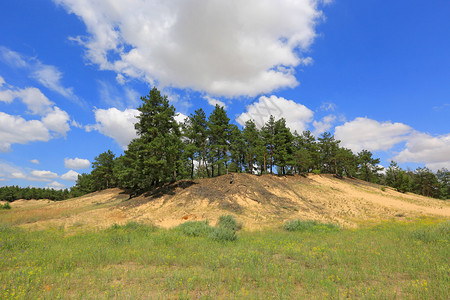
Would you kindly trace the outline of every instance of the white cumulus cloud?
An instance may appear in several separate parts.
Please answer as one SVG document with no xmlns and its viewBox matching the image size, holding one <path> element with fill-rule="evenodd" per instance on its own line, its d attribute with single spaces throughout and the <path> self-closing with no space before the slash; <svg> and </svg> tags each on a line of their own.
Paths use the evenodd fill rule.
<svg viewBox="0 0 450 300">
<path fill-rule="evenodd" d="M 15 99 L 19 99 L 26 105 L 28 109 L 28 113 L 35 115 L 43 115 L 50 111 L 53 104 L 39 89 L 33 87 L 29 87 L 24 89 L 10 88 L 4 88 L 0 90 L 0 101 L 8 103 L 12 102 Z"/>
<path fill-rule="evenodd" d="M 0 112 L 0 152 L 6 152 L 10 151 L 11 144 L 19 143 L 20 144 L 26 144 L 30 142 L 37 141 L 47 141 L 51 138 L 50 134 L 48 130 L 41 121 L 37 120 L 32 120 L 28 121 L 23 118 L 19 116 L 15 116 Z"/>
<path fill-rule="evenodd" d="M 183 123 L 184 123 L 185 119 L 189 117 L 181 113 L 177 113 L 174 118 L 176 122 L 180 124 Z"/>
<path fill-rule="evenodd" d="M 54 0 L 69 12 L 75 14 L 86 24 L 87 35 L 71 38 L 85 47 L 87 59 L 104 70 L 116 71 L 118 83 L 124 83 L 127 77 L 142 79 L 152 84 L 156 81 L 162 85 L 204 91 L 211 95 L 235 96 L 240 95 L 254 96 L 261 93 L 267 93 L 279 88 L 296 86 L 295 67 L 310 64 L 312 59 L 301 54 L 307 50 L 316 37 L 315 27 L 322 18 L 322 13 L 318 7 L 320 0 L 251 0 L 243 1 L 237 0 L 219 1 L 180 0 L 164 1 L 94 0 Z"/>
<path fill-rule="evenodd" d="M 50 111 L 53 104 L 39 89 L 31 87 L 33 88 L 28 88 L 18 91 L 16 95 L 19 98 L 25 103 L 32 114 L 39 115 L 44 115 Z"/>
<path fill-rule="evenodd" d="M 23 168 L 15 166 L 9 162 L 0 160 L 0 180 L 5 181 L 9 179 L 17 179 L 33 181 L 50 181 L 50 179 L 44 176 L 51 174 L 56 174 L 52 172 L 47 174 L 44 172 L 50 172 L 48 171 L 37 171 L 33 171 L 31 175 L 26 172 Z M 51 175 L 49 176 L 54 178 Z"/>
<path fill-rule="evenodd" d="M 17 167 L 8 162 L 1 160 L 0 161 L 0 177 L 13 178 L 23 178 L 26 176 L 25 175 L 20 168 Z"/>
<path fill-rule="evenodd" d="M 47 170 L 34 170 L 30 172 L 31 175 L 37 178 L 45 180 L 50 179 L 56 178 L 59 176 L 55 173 Z"/>
<path fill-rule="evenodd" d="M 5 152 L 10 151 L 11 145 L 16 143 L 23 144 L 35 141 L 46 141 L 61 136 L 65 136 L 70 129 L 69 123 L 70 119 L 68 113 L 55 106 L 39 89 L 32 87 L 28 87 L 24 89 L 20 89 L 9 85 L 0 86 L 0 100 L 9 103 L 15 99 L 19 99 L 27 106 L 29 114 L 41 116 L 40 120 L 36 119 L 28 120 L 20 116 L 12 115 L 0 111 L 0 152 Z"/>
<path fill-rule="evenodd" d="M 69 123 L 70 119 L 69 115 L 64 111 L 55 106 L 52 111 L 42 118 L 42 121 L 46 128 L 59 134 L 63 136 L 67 135 L 66 134 L 70 129 Z"/>
<path fill-rule="evenodd" d="M 426 133 L 414 132 L 408 139 L 405 146 L 405 149 L 400 152 L 394 159 L 401 163 L 406 162 L 424 163 L 426 166 L 435 171 L 442 168 L 450 169 L 450 134 L 438 136 L 432 136 Z"/>
<path fill-rule="evenodd" d="M 412 131 L 411 127 L 402 123 L 380 122 L 367 118 L 359 117 L 351 121 L 347 122 L 335 128 L 335 138 L 341 141 L 341 146 L 348 148 L 355 152 L 358 152 L 364 149 L 371 151 L 384 150 L 390 149 L 396 144 L 406 140 Z"/>
<path fill-rule="evenodd" d="M 71 170 L 69 170 L 69 171 L 62 175 L 61 174 L 61 179 L 69 181 L 76 181 L 78 178 L 79 173 L 75 171 Z"/>
<path fill-rule="evenodd" d="M 316 137 L 317 136 L 322 133 L 329 130 L 332 126 L 336 119 L 336 116 L 334 115 L 328 115 L 324 117 L 323 117 L 321 121 L 313 121 L 313 125 L 315 129 L 314 129 L 313 133 Z"/>
<path fill-rule="evenodd" d="M 260 97 L 258 101 L 246 107 L 246 112 L 242 113 L 236 120 L 239 124 L 244 125 L 246 121 L 253 120 L 258 128 L 262 128 L 269 119 L 272 114 L 276 120 L 283 118 L 286 120 L 286 124 L 293 132 L 296 131 L 300 133 L 306 129 L 308 123 L 312 122 L 313 112 L 305 106 L 296 102 L 272 95 L 270 98 L 265 96 Z"/>
<path fill-rule="evenodd" d="M 121 147 L 125 149 L 132 139 L 137 137 L 136 131 L 134 125 L 137 121 L 136 115 L 139 115 L 139 111 L 135 109 L 126 109 L 122 111 L 115 108 L 111 108 L 109 109 L 99 109 L 95 110 L 95 118 L 97 123 L 93 125 L 89 125 L 85 127 L 88 132 L 92 130 L 96 130 L 105 135 L 114 139 Z"/>
<path fill-rule="evenodd" d="M 33 159 L 29 161 L 35 164 L 39 164 L 40 163 L 39 160 L 35 159 Z"/>
<path fill-rule="evenodd" d="M 48 183 L 46 186 L 51 189 L 60 190 L 65 188 L 67 186 L 63 184 L 56 181 L 55 181 Z"/>
<path fill-rule="evenodd" d="M 217 99 L 213 98 L 209 96 L 204 96 L 204 99 L 207 100 L 208 104 L 212 105 L 210 106 L 214 106 L 218 105 L 224 108 L 225 110 L 227 107 L 227 106 L 224 102 Z"/>
<path fill-rule="evenodd" d="M 90 163 L 88 159 L 82 159 L 77 157 L 75 158 L 65 158 L 64 161 L 65 168 L 72 169 L 77 169 L 75 170 L 82 169 L 87 169 L 90 167 Z"/>
</svg>

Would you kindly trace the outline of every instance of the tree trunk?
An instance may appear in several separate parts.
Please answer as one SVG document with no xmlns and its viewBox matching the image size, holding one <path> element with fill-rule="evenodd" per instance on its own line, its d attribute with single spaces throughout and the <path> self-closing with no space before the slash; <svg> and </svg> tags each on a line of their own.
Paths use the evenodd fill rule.
<svg viewBox="0 0 450 300">
<path fill-rule="evenodd" d="M 271 143 L 270 147 L 271 155 L 270 170 L 270 174 L 273 174 L 273 168 L 272 170 L 273 166 L 273 160 L 274 162 L 273 157 L 273 147 Z"/>
<path fill-rule="evenodd" d="M 250 174 L 253 174 L 253 156 L 251 152 L 250 160 L 249 171 L 250 169 Z"/>
<path fill-rule="evenodd" d="M 264 153 L 264 174 L 265 174 L 267 169 L 266 166 L 266 153 Z"/>
<path fill-rule="evenodd" d="M 335 168 L 335 174 L 337 177 L 337 163 L 335 158 L 334 162 Z"/>
</svg>

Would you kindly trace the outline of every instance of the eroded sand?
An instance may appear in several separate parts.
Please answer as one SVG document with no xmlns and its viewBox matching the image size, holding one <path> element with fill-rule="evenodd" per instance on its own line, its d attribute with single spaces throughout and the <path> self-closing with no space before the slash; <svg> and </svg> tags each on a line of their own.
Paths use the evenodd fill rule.
<svg viewBox="0 0 450 300">
<path fill-rule="evenodd" d="M 19 200 L 12 203 L 12 209 L 0 215 L 1 221 L 29 228 L 63 227 L 68 228 L 105 228 L 115 223 L 122 224 L 131 221 L 150 223 L 166 228 L 175 226 L 183 222 L 194 220 L 209 220 L 211 224 L 215 223 L 221 214 L 233 214 L 249 231 L 279 226 L 288 220 L 300 218 L 325 222 L 335 222 L 348 227 L 355 227 L 362 222 L 414 218 L 422 216 L 431 216 L 450 218 L 450 203 L 409 193 L 404 194 L 387 187 L 383 192 L 380 186 L 370 184 L 354 179 L 339 179 L 326 175 L 292 176 L 282 177 L 266 175 L 260 176 L 245 174 L 235 174 L 233 184 L 230 184 L 230 176 L 226 175 L 214 178 L 190 181 L 184 181 L 173 186 L 169 186 L 149 196 L 142 196 L 128 200 L 128 196 L 119 189 L 111 189 L 64 201 L 56 202 L 45 200 Z"/>
</svg>

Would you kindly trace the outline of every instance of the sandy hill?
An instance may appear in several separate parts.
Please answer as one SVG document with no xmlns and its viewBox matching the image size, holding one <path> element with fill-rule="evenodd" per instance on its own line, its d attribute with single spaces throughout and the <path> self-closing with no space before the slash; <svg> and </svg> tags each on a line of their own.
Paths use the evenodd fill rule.
<svg viewBox="0 0 450 300">
<path fill-rule="evenodd" d="M 284 176 L 234 174 L 232 184 L 230 175 L 224 175 L 219 177 L 194 180 L 185 180 L 170 184 L 144 195 L 130 199 L 128 195 L 119 189 L 111 189 L 60 202 L 19 200 L 12 203 L 12 210 L 0 213 L 0 221 L 11 223 L 26 227 L 41 228 L 52 226 L 63 226 L 67 228 L 106 227 L 114 223 L 122 224 L 130 221 L 147 222 L 163 227 L 172 227 L 188 220 L 209 220 L 213 225 L 221 214 L 233 214 L 249 230 L 278 226 L 291 219 L 311 219 L 326 222 L 335 222 L 350 227 L 354 227 L 363 222 L 390 219 L 402 219 L 413 218 L 423 215 L 450 218 L 450 202 L 425 197 L 409 193 L 403 194 L 389 188 L 385 188 L 356 179 L 337 179 L 330 175 Z"/>
</svg>

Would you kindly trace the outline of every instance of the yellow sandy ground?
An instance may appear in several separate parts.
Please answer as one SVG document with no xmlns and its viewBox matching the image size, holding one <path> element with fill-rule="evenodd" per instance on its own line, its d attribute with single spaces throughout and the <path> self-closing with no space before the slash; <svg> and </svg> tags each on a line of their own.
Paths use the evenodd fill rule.
<svg viewBox="0 0 450 300">
<path fill-rule="evenodd" d="M 128 200 L 128 195 L 119 189 L 111 189 L 59 202 L 53 202 L 46 200 L 19 200 L 12 203 L 12 209 L 0 212 L 0 222 L 36 229 L 51 227 L 80 228 L 105 228 L 115 223 L 122 224 L 131 221 L 150 223 L 166 228 L 175 226 L 185 221 L 198 220 L 209 220 L 213 225 L 221 214 L 233 214 L 249 231 L 279 226 L 288 220 L 300 218 L 325 222 L 335 222 L 347 227 L 355 227 L 364 222 L 378 222 L 382 220 L 398 219 L 402 220 L 424 216 L 433 216 L 450 219 L 450 201 L 439 200 L 408 193 L 404 194 L 387 187 L 383 191 L 380 186 L 353 179 L 338 179 L 327 175 L 291 176 L 281 177 L 268 175 L 260 176 L 245 174 L 235 174 L 231 185 L 229 175 L 206 179 L 187 181 L 185 186 L 176 186 L 167 190 L 156 196 L 142 196 Z"/>
</svg>

